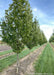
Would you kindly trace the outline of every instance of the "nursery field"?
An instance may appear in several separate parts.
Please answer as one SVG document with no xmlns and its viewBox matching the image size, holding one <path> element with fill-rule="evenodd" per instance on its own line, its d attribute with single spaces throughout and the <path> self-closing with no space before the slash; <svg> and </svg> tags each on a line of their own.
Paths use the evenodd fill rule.
<svg viewBox="0 0 54 75">
<path fill-rule="evenodd" d="M 33 47 L 30 51 L 26 46 L 25 49 L 20 53 L 19 54 L 19 58 L 21 62 L 20 63 L 20 70 L 21 74 L 19 75 L 23 74 L 24 75 L 30 75 L 28 74 L 33 75 L 31 74 L 36 75 L 45 75 L 43 74 L 50 75 L 54 75 L 54 43 L 46 43 L 48 44 L 44 44 L 40 46 L 40 45 Z M 5 75 L 7 74 L 2 74 L 4 70 L 6 73 L 8 69 L 9 70 L 9 66 L 11 69 L 13 64 L 17 65 L 15 64 L 17 60 L 17 57 L 15 53 L 13 54 L 8 56 L 2 59 L 0 59 L 0 75 Z M 12 50 L 8 50 L 6 51 L 0 52 L 0 56 L 7 55 L 5 54 L 13 53 L 13 51 Z M 33 67 L 32 69 L 31 64 L 31 62 Z M 12 70 L 13 69 L 10 70 L 11 72 Z M 14 68 L 16 68 L 15 66 Z M 23 69 L 23 73 L 22 71 Z"/>
<path fill-rule="evenodd" d="M 54 75 L 54 29 L 53 25 L 54 23 L 52 14 L 54 13 L 54 8 L 51 8 L 54 6 L 53 2 L 54 4 L 53 0 L 44 0 L 46 1 L 38 0 L 11 0 L 7 1 L 9 0 L 4 1 L 6 0 L 1 0 L 0 6 L 2 10 L 0 12 L 1 12 L 0 21 L 0 75 Z M 46 8 L 47 6 L 47 10 Z M 51 9 L 49 9 L 50 7 Z M 52 10 L 52 13 L 51 11 Z"/>
<path fill-rule="evenodd" d="M 54 75 L 54 52 L 52 48 L 49 43 L 47 45 L 40 56 L 39 57 L 35 64 L 35 73 L 49 73 L 46 75 Z"/>
<path fill-rule="evenodd" d="M 6 57 L 2 59 L 0 59 L 0 72 L 5 68 L 6 68 L 11 65 L 15 63 L 17 61 L 17 57 L 16 54 L 12 54 L 14 55 L 9 55 Z M 27 48 L 24 49 L 19 55 L 19 59 L 20 59 L 26 56 L 30 53 L 34 51 L 41 46 L 39 45 L 35 47 L 34 47 L 30 50 Z M 11 50 L 6 51 L 0 52 L 0 57 L 9 53 L 10 53 L 14 52 Z"/>
</svg>

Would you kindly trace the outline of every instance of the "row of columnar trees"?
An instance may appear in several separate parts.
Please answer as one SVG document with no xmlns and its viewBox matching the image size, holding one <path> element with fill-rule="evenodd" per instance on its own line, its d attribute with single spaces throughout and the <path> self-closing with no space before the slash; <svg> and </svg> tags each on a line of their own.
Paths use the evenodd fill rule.
<svg viewBox="0 0 54 75">
<path fill-rule="evenodd" d="M 30 5 L 28 1 L 29 0 L 13 0 L 13 3 L 11 4 L 10 5 L 8 9 L 8 10 L 5 11 L 5 19 L 1 21 L 3 22 L 0 24 L 1 26 L 2 31 L 2 35 L 0 36 L 2 36 L 2 40 L 12 47 L 14 52 L 18 53 L 17 54 L 17 58 L 18 56 L 18 55 L 23 49 L 25 45 L 29 48 L 31 49 L 33 47 L 39 44 L 41 45 L 42 44 L 47 42 L 47 41 L 43 32 L 43 31 L 40 30 L 39 24 L 36 18 L 35 18 L 33 22 L 33 20 L 32 9 L 31 11 Z"/>
<path fill-rule="evenodd" d="M 54 32 L 53 32 L 49 40 L 49 42 L 54 42 Z"/>
</svg>

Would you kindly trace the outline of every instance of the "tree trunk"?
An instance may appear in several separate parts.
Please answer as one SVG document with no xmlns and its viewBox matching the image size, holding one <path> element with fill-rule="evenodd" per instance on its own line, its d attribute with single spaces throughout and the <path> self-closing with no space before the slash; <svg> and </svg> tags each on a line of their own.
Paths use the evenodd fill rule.
<svg viewBox="0 0 54 75">
<path fill-rule="evenodd" d="M 19 75 L 19 56 L 17 52 L 17 75 Z"/>
</svg>

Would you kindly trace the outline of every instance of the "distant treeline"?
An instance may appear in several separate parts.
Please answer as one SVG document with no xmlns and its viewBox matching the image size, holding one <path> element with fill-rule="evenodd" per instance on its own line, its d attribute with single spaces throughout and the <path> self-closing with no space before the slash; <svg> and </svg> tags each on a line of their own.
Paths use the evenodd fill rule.
<svg viewBox="0 0 54 75">
<path fill-rule="evenodd" d="M 50 36 L 49 42 L 54 42 L 54 33 L 53 31 L 51 38 Z"/>
</svg>

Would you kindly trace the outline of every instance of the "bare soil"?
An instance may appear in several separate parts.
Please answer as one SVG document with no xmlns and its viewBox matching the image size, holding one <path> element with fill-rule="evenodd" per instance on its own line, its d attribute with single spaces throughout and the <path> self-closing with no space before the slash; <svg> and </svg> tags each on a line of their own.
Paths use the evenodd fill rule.
<svg viewBox="0 0 54 75">
<path fill-rule="evenodd" d="M 0 60 L 5 58 L 16 53 L 13 52 L 11 53 L 10 53 L 0 56 Z"/>
<path fill-rule="evenodd" d="M 54 51 L 54 46 L 51 42 L 50 44 Z"/>
<path fill-rule="evenodd" d="M 20 74 L 19 75 L 28 75 L 32 75 L 30 74 L 35 72 L 34 71 L 33 64 L 34 62 L 42 52 L 46 45 L 46 44 L 42 46 L 38 49 L 28 55 L 20 60 L 20 66 L 19 70 Z M 0 74 L 1 75 L 18 75 L 17 73 L 16 72 L 16 66 L 17 68 L 16 64 L 15 62 L 15 64 L 11 66 L 7 69 L 6 69 L 1 73 Z"/>
<path fill-rule="evenodd" d="M 7 57 L 11 55 L 14 55 L 16 53 L 12 52 L 10 53 L 8 53 L 0 56 L 0 60 Z M 28 48 L 23 49 L 26 50 Z"/>
<path fill-rule="evenodd" d="M 3 51 L 11 50 L 12 48 L 6 44 L 2 45 L 1 43 L 0 45 L 0 52 Z"/>
</svg>

